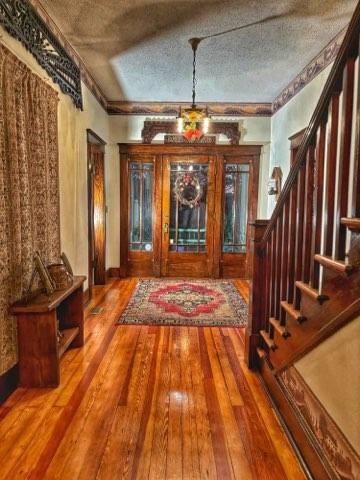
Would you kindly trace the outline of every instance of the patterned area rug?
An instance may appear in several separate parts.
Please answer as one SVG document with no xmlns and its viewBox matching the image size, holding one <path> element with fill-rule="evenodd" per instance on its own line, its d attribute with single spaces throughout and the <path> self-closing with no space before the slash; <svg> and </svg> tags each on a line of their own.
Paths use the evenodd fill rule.
<svg viewBox="0 0 360 480">
<path fill-rule="evenodd" d="M 141 279 L 138 284 L 126 308 L 117 323 L 122 324 L 178 325 L 195 326 L 229 326 L 242 327 L 247 324 L 247 306 L 239 292 L 231 281 L 217 280 L 175 280 Z"/>
</svg>

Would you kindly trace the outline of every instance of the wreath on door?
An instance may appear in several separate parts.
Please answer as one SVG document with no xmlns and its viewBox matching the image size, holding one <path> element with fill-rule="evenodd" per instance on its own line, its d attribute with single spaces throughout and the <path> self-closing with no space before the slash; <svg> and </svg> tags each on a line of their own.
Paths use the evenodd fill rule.
<svg viewBox="0 0 360 480">
<path fill-rule="evenodd" d="M 180 204 L 193 208 L 199 206 L 200 201 L 202 197 L 203 191 L 199 178 L 197 174 L 187 172 L 182 174 L 178 175 L 175 182 L 174 191 L 176 197 Z"/>
</svg>

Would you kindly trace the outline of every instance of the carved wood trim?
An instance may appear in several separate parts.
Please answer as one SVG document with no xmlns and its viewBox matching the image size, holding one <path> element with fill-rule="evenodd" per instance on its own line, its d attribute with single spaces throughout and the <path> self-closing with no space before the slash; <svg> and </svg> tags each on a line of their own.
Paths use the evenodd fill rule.
<svg viewBox="0 0 360 480">
<path fill-rule="evenodd" d="M 60 88 L 63 93 L 69 95 L 72 99 L 76 107 L 82 109 L 81 75 L 80 69 L 68 54 L 57 38 L 50 30 L 42 19 L 28 2 L 24 0 L 0 0 L 0 22 L 9 34 L 21 42 L 32 54 L 40 65 Z"/>
<path fill-rule="evenodd" d="M 177 127 L 176 122 L 172 120 L 168 121 L 146 120 L 141 134 L 143 143 L 150 144 L 156 136 L 161 133 L 168 134 L 177 134 Z M 238 122 L 216 122 L 210 121 L 209 130 L 208 134 L 211 135 L 224 134 L 229 140 L 231 145 L 235 145 L 239 144 L 241 134 L 240 134 Z M 200 143 L 198 142 L 189 142 L 184 138 L 183 144 Z"/>
</svg>

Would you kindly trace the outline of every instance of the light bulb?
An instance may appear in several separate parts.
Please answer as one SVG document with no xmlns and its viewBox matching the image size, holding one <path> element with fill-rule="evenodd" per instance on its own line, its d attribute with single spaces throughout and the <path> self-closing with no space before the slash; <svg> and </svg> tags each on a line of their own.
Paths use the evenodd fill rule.
<svg viewBox="0 0 360 480">
<path fill-rule="evenodd" d="M 207 134 L 209 130 L 209 124 L 210 120 L 209 117 L 205 117 L 203 123 L 203 127 L 202 129 L 204 134 Z"/>
<path fill-rule="evenodd" d="M 177 120 L 177 129 L 178 133 L 182 133 L 183 131 L 183 119 L 182 117 L 178 117 Z"/>
</svg>

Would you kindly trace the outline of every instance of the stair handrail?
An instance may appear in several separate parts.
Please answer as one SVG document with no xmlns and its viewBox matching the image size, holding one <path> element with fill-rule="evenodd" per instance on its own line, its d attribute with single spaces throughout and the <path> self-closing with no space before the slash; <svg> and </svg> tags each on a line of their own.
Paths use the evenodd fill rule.
<svg viewBox="0 0 360 480">
<path fill-rule="evenodd" d="M 295 161 L 289 173 L 276 205 L 260 243 L 260 247 L 264 248 L 279 217 L 292 188 L 297 179 L 298 173 L 305 164 L 308 149 L 315 141 L 317 130 L 321 122 L 327 114 L 327 109 L 332 96 L 336 91 L 341 92 L 341 87 L 342 73 L 348 59 L 352 57 L 356 58 L 360 31 L 360 0 L 356 8 L 332 68 L 330 72 L 322 93 L 315 109 L 308 126 L 305 131 L 303 138 L 298 150 Z"/>
</svg>

